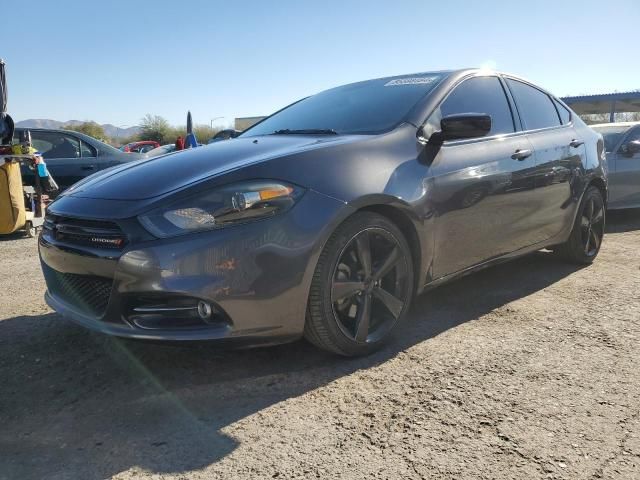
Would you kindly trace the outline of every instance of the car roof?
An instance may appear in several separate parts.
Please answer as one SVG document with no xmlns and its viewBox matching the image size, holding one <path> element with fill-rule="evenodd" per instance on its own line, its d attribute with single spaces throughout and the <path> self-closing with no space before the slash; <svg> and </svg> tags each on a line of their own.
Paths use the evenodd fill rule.
<svg viewBox="0 0 640 480">
<path fill-rule="evenodd" d="M 78 133 L 82 134 L 82 132 L 78 132 L 73 130 L 59 129 L 43 128 L 21 127 L 17 127 L 14 129 L 19 130 L 40 131 L 52 132 L 61 133 L 69 133 L 78 134 Z"/>
<path fill-rule="evenodd" d="M 22 127 L 16 127 L 15 129 L 16 131 L 20 130 L 25 131 L 23 130 L 28 130 L 31 132 L 39 131 L 43 132 L 60 133 L 69 134 L 79 136 L 84 139 L 87 139 L 91 141 L 98 141 L 96 142 L 105 143 L 95 138 L 78 131 L 61 129 L 38 128 Z"/>
<path fill-rule="evenodd" d="M 402 74 L 384 77 L 368 79 L 362 81 L 389 80 L 407 77 L 425 75 L 438 74 L 446 77 L 455 75 L 456 76 L 463 76 L 482 73 L 506 76 L 536 85 L 529 80 L 520 76 L 510 73 L 487 68 L 474 67 L 460 69 L 440 70 L 427 71 Z"/>
<path fill-rule="evenodd" d="M 71 130 L 59 129 L 36 128 L 22 127 L 17 127 L 14 131 L 21 131 L 28 130 L 32 132 L 42 131 L 40 132 L 62 133 L 76 136 L 80 138 L 91 145 L 95 148 L 104 149 L 107 155 L 114 156 L 130 155 L 127 153 L 123 152 L 112 146 L 100 140 L 85 134 L 84 133 Z"/>
<path fill-rule="evenodd" d="M 559 98 L 544 87 L 537 84 L 523 77 L 507 72 L 500 71 L 488 68 L 481 68 L 475 67 L 473 68 L 467 68 L 447 70 L 438 70 L 404 74 L 392 76 L 371 79 L 356 83 L 365 83 L 369 81 L 387 81 L 409 77 L 415 77 L 423 75 L 441 75 L 443 80 L 449 80 L 454 83 L 463 78 L 473 75 L 493 75 L 504 76 L 527 83 L 545 92 L 557 100 Z"/>
</svg>

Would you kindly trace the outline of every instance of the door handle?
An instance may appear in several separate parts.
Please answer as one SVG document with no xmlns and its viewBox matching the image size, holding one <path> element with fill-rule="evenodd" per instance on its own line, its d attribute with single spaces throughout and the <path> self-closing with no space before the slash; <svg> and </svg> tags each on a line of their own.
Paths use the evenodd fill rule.
<svg viewBox="0 0 640 480">
<path fill-rule="evenodd" d="M 89 165 L 85 166 L 82 166 L 81 169 L 84 170 L 94 170 L 95 168 L 95 166 L 93 165 Z"/>
<path fill-rule="evenodd" d="M 528 149 L 517 149 L 511 156 L 512 159 L 516 160 L 521 161 L 527 158 L 532 155 L 532 151 Z"/>
<path fill-rule="evenodd" d="M 573 139 L 569 144 L 571 147 L 576 148 L 577 148 L 583 145 L 584 143 L 584 141 L 576 140 L 578 139 Z"/>
</svg>

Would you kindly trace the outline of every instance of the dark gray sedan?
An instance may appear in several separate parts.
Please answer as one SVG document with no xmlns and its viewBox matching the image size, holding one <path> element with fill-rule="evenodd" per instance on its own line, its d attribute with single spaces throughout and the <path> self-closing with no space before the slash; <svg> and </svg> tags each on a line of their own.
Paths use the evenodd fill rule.
<svg viewBox="0 0 640 480">
<path fill-rule="evenodd" d="M 640 208 L 640 122 L 620 122 L 604 124 L 593 125 L 592 128 L 603 135 L 607 157 L 609 185 L 609 201 L 607 205 L 609 209 Z"/>
<path fill-rule="evenodd" d="M 318 346 L 343 355 L 363 355 L 381 346 L 403 321 L 415 294 L 489 265 L 548 247 L 570 261 L 588 265 L 597 256 L 603 239 L 607 190 L 603 139 L 554 96 L 520 78 L 477 70 L 422 73 L 370 80 L 331 89 L 296 102 L 248 129 L 238 138 L 117 167 L 76 184 L 50 206 L 39 244 L 49 305 L 64 316 L 90 328 L 113 335 L 145 339 L 184 340 L 212 339 L 256 344 L 287 342 L 304 336 Z"/>
<path fill-rule="evenodd" d="M 48 169 L 60 188 L 62 190 L 92 174 L 112 166 L 138 159 L 140 155 L 124 153 L 113 147 L 90 136 L 74 131 L 51 129 L 27 128 L 16 128 L 15 138 L 19 138 L 21 132 L 28 129 L 31 133 L 33 146 L 39 151 L 45 160 Z M 23 175 L 28 184 L 33 173 L 23 169 Z"/>
</svg>

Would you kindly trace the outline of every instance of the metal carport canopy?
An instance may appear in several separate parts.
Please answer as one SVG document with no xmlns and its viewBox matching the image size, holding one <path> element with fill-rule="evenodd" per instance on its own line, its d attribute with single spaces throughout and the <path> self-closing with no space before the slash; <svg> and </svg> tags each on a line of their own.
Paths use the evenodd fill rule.
<svg viewBox="0 0 640 480">
<path fill-rule="evenodd" d="M 629 92 L 578 96 L 565 97 L 561 99 L 579 115 L 598 114 L 610 114 L 610 121 L 613 121 L 615 112 L 640 112 L 640 91 Z"/>
</svg>

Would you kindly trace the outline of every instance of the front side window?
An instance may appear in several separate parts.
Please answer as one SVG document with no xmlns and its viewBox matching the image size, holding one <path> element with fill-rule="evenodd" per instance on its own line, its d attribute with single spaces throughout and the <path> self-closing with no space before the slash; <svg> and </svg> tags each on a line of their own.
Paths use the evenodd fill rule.
<svg viewBox="0 0 640 480">
<path fill-rule="evenodd" d="M 538 89 L 516 80 L 506 79 L 507 83 L 513 95 L 515 101 L 517 105 L 520 116 L 524 123 L 527 130 L 534 130 L 544 128 L 559 126 L 561 125 L 559 116 L 557 111 L 549 96 L 545 93 Z"/>
<path fill-rule="evenodd" d="M 378 133 L 390 130 L 400 123 L 419 101 L 427 95 L 440 82 L 442 74 L 426 73 L 408 76 L 365 81 L 331 89 L 306 98 L 275 114 L 245 131 L 243 137 L 281 133 L 302 133 L 306 131 L 332 130 L 339 134 Z"/>
<path fill-rule="evenodd" d="M 31 131 L 33 145 L 45 159 L 68 158 L 80 158 L 80 144 L 77 138 L 64 134 L 53 132 Z"/>
<path fill-rule="evenodd" d="M 614 125 L 607 125 L 605 126 L 599 126 L 593 127 L 595 131 L 602 134 L 603 136 L 605 147 L 605 151 L 608 153 L 612 153 L 628 129 L 627 127 L 623 127 Z"/>
<path fill-rule="evenodd" d="M 640 128 L 636 128 L 630 132 L 624 140 L 623 144 L 620 148 L 624 148 L 624 146 L 630 142 L 635 141 L 640 141 Z"/>
<path fill-rule="evenodd" d="M 492 124 L 489 136 L 510 133 L 515 131 L 513 118 L 510 107 L 500 80 L 496 77 L 475 77 L 465 81 L 454 89 L 444 101 L 434 115 L 438 120 L 446 116 L 467 113 L 476 113 L 487 114 L 491 116 Z"/>
</svg>

